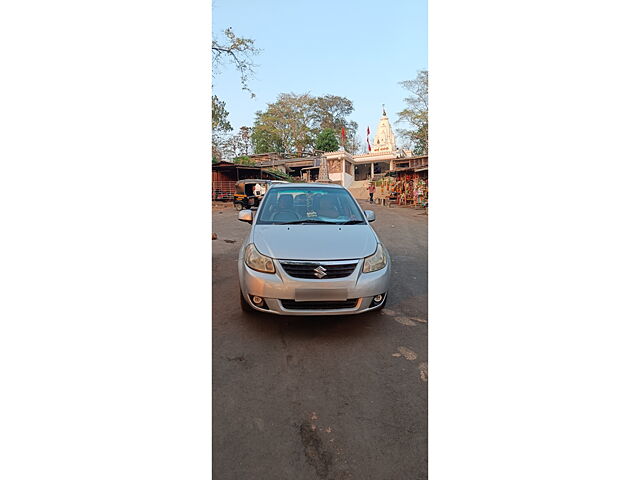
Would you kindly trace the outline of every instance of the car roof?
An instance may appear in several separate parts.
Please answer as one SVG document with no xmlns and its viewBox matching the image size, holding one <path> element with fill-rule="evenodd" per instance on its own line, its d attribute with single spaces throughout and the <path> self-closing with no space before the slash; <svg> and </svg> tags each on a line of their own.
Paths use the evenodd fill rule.
<svg viewBox="0 0 640 480">
<path fill-rule="evenodd" d="M 268 183 L 272 182 L 272 180 L 260 179 L 243 179 L 236 182 L 237 184 L 244 183 Z"/>
<path fill-rule="evenodd" d="M 343 189 L 342 185 L 327 183 L 286 183 L 280 184 L 273 184 L 272 187 L 273 189 L 282 188 L 292 187 L 296 187 L 304 185 L 304 188 L 309 188 L 307 187 L 316 188 L 332 188 Z"/>
</svg>

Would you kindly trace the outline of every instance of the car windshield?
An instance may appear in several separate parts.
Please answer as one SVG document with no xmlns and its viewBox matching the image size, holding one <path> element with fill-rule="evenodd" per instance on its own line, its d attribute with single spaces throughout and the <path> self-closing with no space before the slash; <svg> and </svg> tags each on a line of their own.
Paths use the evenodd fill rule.
<svg viewBox="0 0 640 480">
<path fill-rule="evenodd" d="M 346 190 L 339 188 L 312 188 L 301 186 L 270 189 L 264 199 L 256 223 L 264 225 L 301 224 L 361 224 L 365 223 L 364 219 L 358 206 Z"/>
</svg>

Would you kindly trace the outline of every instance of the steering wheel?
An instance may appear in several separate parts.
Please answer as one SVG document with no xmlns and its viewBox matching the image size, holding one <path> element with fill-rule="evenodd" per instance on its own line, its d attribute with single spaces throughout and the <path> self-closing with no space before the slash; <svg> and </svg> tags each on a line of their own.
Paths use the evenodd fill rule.
<svg viewBox="0 0 640 480">
<path fill-rule="evenodd" d="M 289 211 L 279 211 L 274 214 L 272 218 L 273 221 L 283 221 L 281 222 L 295 221 L 299 220 L 299 218 L 297 214 L 293 212 Z"/>
</svg>

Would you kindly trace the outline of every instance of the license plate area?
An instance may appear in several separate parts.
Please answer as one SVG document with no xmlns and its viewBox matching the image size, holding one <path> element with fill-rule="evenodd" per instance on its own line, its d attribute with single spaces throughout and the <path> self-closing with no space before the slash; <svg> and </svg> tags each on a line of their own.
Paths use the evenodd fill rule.
<svg viewBox="0 0 640 480">
<path fill-rule="evenodd" d="M 347 301 L 347 289 L 295 289 L 295 301 Z"/>
</svg>

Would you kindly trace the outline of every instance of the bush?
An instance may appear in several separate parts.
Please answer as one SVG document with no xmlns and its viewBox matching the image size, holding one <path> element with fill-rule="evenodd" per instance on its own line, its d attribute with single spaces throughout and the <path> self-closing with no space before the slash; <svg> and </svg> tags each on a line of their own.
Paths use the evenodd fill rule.
<svg viewBox="0 0 640 480">
<path fill-rule="evenodd" d="M 251 160 L 250 157 L 246 156 L 241 156 L 233 159 L 233 162 L 237 164 L 251 166 L 255 166 L 257 165 L 255 161 Z"/>
</svg>

